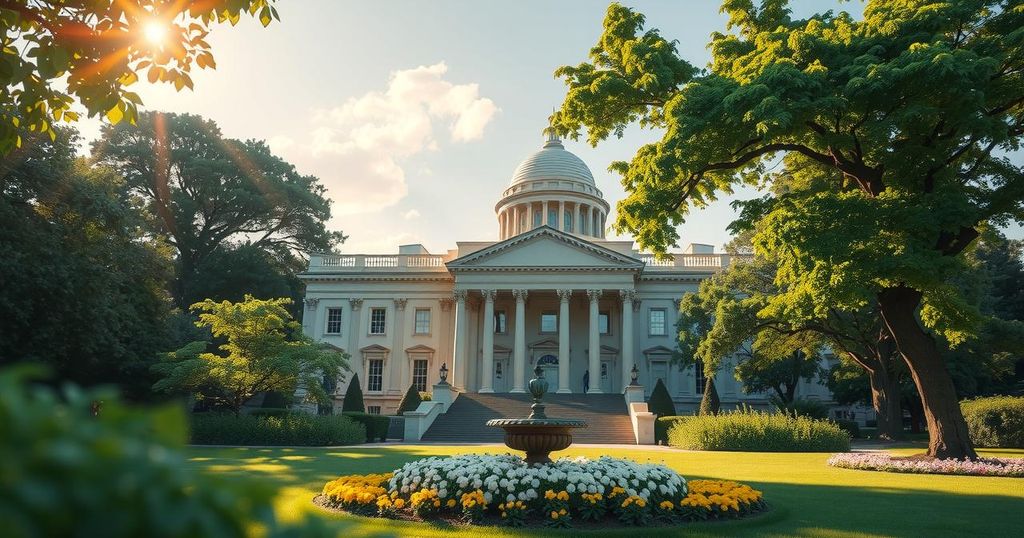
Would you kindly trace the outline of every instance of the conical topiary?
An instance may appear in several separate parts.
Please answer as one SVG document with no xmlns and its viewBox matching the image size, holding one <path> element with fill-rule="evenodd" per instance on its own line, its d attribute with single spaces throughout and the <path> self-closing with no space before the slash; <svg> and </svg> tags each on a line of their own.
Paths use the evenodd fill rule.
<svg viewBox="0 0 1024 538">
<path fill-rule="evenodd" d="M 648 402 L 648 410 L 659 417 L 671 416 L 675 416 L 676 412 L 673 401 L 669 393 L 662 380 L 659 378 L 656 383 Z"/>
<path fill-rule="evenodd" d="M 365 408 L 363 400 L 363 396 L 357 374 L 353 374 L 352 378 L 349 384 L 345 394 L 342 406 L 342 412 L 357 412 L 361 413 L 365 412 Z"/>
<path fill-rule="evenodd" d="M 417 388 L 414 385 L 410 386 L 400 403 L 397 414 L 402 415 L 406 412 L 416 410 L 422 401 Z"/>
<path fill-rule="evenodd" d="M 714 377 L 707 377 L 698 414 L 701 415 L 717 415 L 720 409 L 720 401 L 714 381 Z"/>
</svg>

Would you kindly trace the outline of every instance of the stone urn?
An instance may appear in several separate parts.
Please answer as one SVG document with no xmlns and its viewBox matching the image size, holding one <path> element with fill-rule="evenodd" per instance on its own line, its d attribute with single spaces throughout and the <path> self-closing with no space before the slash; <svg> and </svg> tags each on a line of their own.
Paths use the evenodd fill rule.
<svg viewBox="0 0 1024 538">
<path fill-rule="evenodd" d="M 529 418 L 506 418 L 489 420 L 486 424 L 493 427 L 501 427 L 505 432 L 504 443 L 513 450 L 525 451 L 527 464 L 542 464 L 551 462 L 549 454 L 554 451 L 564 450 L 572 444 L 572 429 L 588 427 L 585 421 L 573 419 L 548 418 L 545 414 L 542 399 L 548 388 L 548 382 L 544 378 L 542 369 L 538 365 L 534 370 L 536 377 L 529 382 L 529 389 L 533 399 Z"/>
</svg>

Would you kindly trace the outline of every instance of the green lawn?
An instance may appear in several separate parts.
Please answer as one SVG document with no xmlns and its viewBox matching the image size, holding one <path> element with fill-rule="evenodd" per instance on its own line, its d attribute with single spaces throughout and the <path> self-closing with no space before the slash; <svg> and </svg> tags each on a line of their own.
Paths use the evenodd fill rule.
<svg viewBox="0 0 1024 538">
<path fill-rule="evenodd" d="M 608 455 L 665 463 L 688 478 L 730 479 L 748 483 L 764 492 L 772 512 L 746 521 L 705 523 L 658 531 L 659 535 L 698 536 L 820 536 L 841 537 L 866 536 L 1018 536 L 1024 526 L 1024 479 L 910 475 L 838 469 L 825 465 L 828 454 L 795 453 L 790 454 L 621 450 L 574 448 L 557 454 L 593 457 Z M 346 516 L 322 511 L 309 502 L 325 482 L 342 474 L 387 472 L 410 460 L 429 455 L 506 450 L 471 447 L 396 445 L 387 448 L 273 449 L 245 448 L 189 448 L 192 466 L 212 472 L 263 477 L 280 485 L 277 504 L 280 517 L 285 521 L 312 515 L 325 518 L 338 528 L 338 537 L 391 536 L 496 536 L 573 535 L 572 531 L 510 530 L 495 528 L 457 528 Z M 639 536 L 636 530 L 591 532 L 595 535 Z M 987 451 L 989 455 L 1024 457 L 1023 450 Z M 921 450 L 910 448 L 895 451 L 912 454 Z"/>
</svg>

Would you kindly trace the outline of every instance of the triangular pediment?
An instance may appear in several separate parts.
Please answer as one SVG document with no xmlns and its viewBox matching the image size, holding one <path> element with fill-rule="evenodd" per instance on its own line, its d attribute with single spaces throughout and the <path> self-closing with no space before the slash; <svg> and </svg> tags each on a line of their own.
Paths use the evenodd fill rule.
<svg viewBox="0 0 1024 538">
<path fill-rule="evenodd" d="M 448 268 L 456 271 L 460 270 L 515 268 L 573 268 L 627 270 L 637 271 L 643 268 L 642 261 L 547 226 L 543 226 L 453 260 L 447 264 Z"/>
<path fill-rule="evenodd" d="M 541 348 L 558 348 L 559 344 L 557 340 L 547 339 L 543 339 L 529 345 L 530 349 Z"/>
<path fill-rule="evenodd" d="M 646 355 L 657 354 L 673 354 L 674 352 L 673 350 L 661 345 L 650 347 L 643 350 L 642 353 Z"/>
</svg>

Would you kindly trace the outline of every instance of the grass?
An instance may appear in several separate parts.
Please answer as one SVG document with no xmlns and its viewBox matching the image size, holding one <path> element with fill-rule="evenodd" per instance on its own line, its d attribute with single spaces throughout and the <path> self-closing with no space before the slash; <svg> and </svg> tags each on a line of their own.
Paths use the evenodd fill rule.
<svg viewBox="0 0 1024 538">
<path fill-rule="evenodd" d="M 1024 503 L 1024 479 L 898 474 L 831 468 L 825 464 L 829 453 L 797 453 L 688 452 L 661 450 L 618 450 L 577 447 L 557 455 L 597 457 L 607 455 L 664 463 L 688 477 L 739 480 L 763 491 L 773 510 L 751 520 L 694 524 L 656 531 L 659 536 L 818 536 L 844 538 L 859 536 L 1016 536 L 1024 522 L 1020 510 Z M 493 447 L 397 445 L 385 447 L 297 448 L 190 448 L 190 465 L 211 472 L 262 477 L 280 486 L 276 506 L 280 518 L 287 521 L 309 516 L 322 518 L 338 531 L 338 537 L 419 536 L 574 536 L 580 532 L 451 527 L 355 517 L 325 512 L 312 505 L 311 500 L 325 482 L 344 474 L 386 472 L 420 457 L 468 452 L 507 452 Z M 586 533 L 598 536 L 638 536 L 636 530 L 616 529 Z M 1024 450 L 982 450 L 985 456 L 1024 457 Z M 903 448 L 892 451 L 903 454 L 920 453 L 920 448 Z"/>
</svg>

